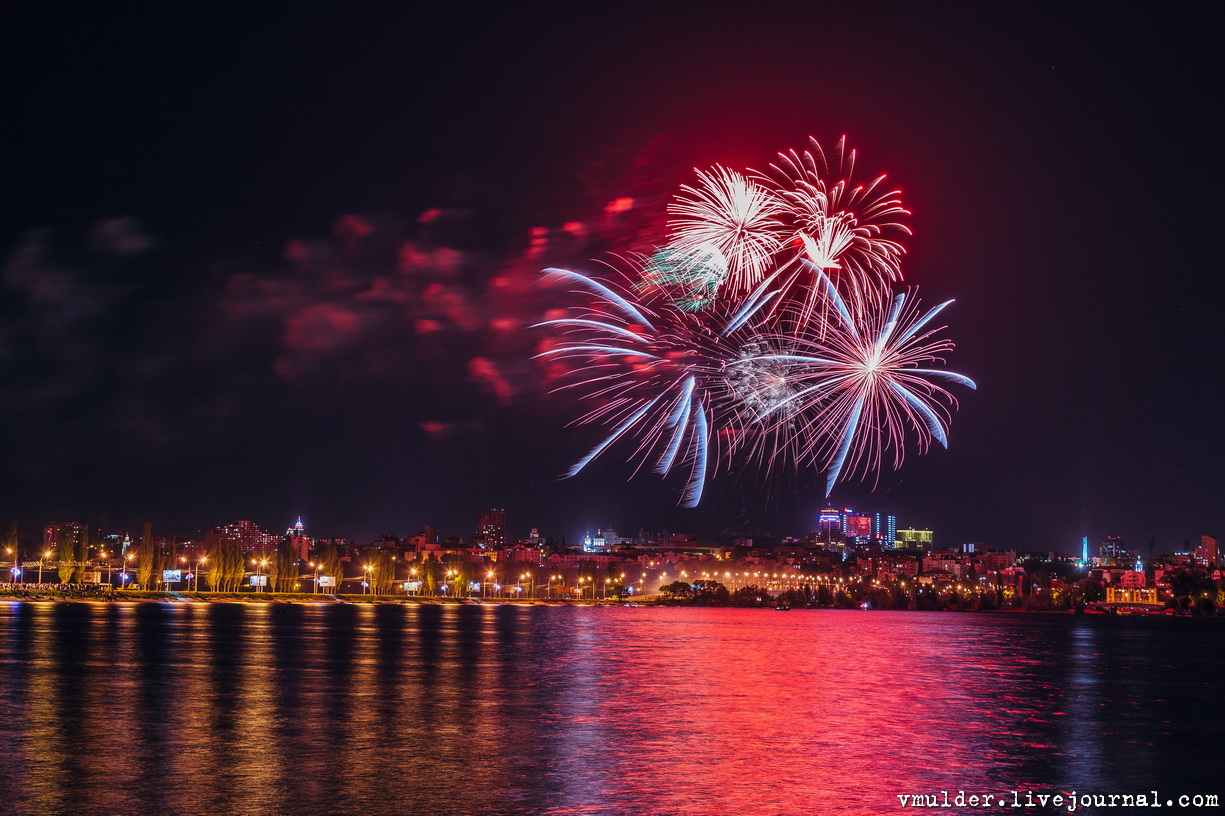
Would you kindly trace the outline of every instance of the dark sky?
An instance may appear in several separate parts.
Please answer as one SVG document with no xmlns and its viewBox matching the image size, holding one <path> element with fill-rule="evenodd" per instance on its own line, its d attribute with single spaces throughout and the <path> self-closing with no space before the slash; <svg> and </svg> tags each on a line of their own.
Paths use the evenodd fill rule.
<svg viewBox="0 0 1225 816">
<path fill-rule="evenodd" d="M 956 297 L 945 319 L 957 347 L 948 365 L 978 380 L 952 421 L 950 449 L 913 457 L 872 485 L 839 486 L 833 498 L 936 530 L 938 542 L 1062 550 L 1114 533 L 1168 552 L 1202 533 L 1225 534 L 1220 235 L 1219 29 L 1209 4 L 750 4 L 722 14 L 709 4 L 573 4 L 533 10 L 453 4 L 248 4 L 231 8 L 18 3 L 3 11 L 0 242 L 3 266 L 0 308 L 0 517 L 15 517 L 27 535 L 51 518 L 184 535 L 243 516 L 277 528 L 301 514 L 313 534 L 368 539 L 386 530 L 408 535 L 427 523 L 467 536 L 483 508 L 505 506 L 511 533 L 575 537 L 587 528 L 807 532 L 821 504 L 820 478 L 802 473 L 795 486 L 723 485 L 695 512 L 676 508 L 678 485 L 648 477 L 626 484 L 631 468 L 614 457 L 564 483 L 556 478 L 594 442 L 590 431 L 565 427 L 575 407 L 544 393 L 530 361 L 535 339 L 520 327 L 549 294 L 529 288 L 528 227 L 552 227 L 548 255 L 576 265 L 649 235 L 650 219 L 694 165 L 763 166 L 780 150 L 848 135 L 864 174 L 887 172 L 913 212 L 905 275 L 928 303 Z M 605 202 L 624 194 L 641 203 L 637 232 L 566 243 L 556 229 L 565 222 L 595 223 Z"/>
</svg>

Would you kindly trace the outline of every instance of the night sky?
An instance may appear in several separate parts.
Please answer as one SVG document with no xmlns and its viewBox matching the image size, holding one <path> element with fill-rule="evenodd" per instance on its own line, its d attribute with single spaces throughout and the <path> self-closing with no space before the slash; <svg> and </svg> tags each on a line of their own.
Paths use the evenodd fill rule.
<svg viewBox="0 0 1225 816">
<path fill-rule="evenodd" d="M 724 14 L 707 5 L 568 4 L 550 9 L 454 4 L 250 4 L 228 8 L 18 3 L 3 11 L 3 124 L 0 128 L 0 518 L 16 518 L 26 539 L 47 519 L 187 536 L 240 517 L 281 528 L 301 514 L 311 534 L 367 540 L 388 530 L 406 536 L 429 522 L 449 534 L 469 536 L 482 509 L 505 506 L 511 536 L 533 528 L 573 543 L 586 528 L 807 533 L 823 501 L 819 474 L 801 474 L 781 485 L 717 479 L 699 510 L 676 508 L 680 484 L 642 475 L 614 456 L 567 482 L 557 477 L 599 437 L 565 424 L 582 411 L 542 387 L 530 358 L 536 339 L 523 327 L 549 294 L 530 287 L 529 227 L 552 229 L 547 259 L 594 271 L 593 259 L 641 240 L 693 166 L 766 166 L 777 151 L 847 135 L 864 177 L 886 171 L 913 213 L 904 270 L 926 303 L 957 298 L 943 316 L 956 347 L 947 365 L 976 379 L 979 391 L 960 393 L 947 451 L 938 448 L 869 484 L 839 486 L 833 499 L 936 530 L 938 543 L 1069 551 L 1112 533 L 1168 552 L 1203 533 L 1225 535 L 1220 233 L 1220 34 L 1211 5 L 1129 4 L 750 4 Z M 643 225 L 576 244 L 557 237 L 564 222 L 595 223 L 608 200 L 634 196 Z"/>
</svg>

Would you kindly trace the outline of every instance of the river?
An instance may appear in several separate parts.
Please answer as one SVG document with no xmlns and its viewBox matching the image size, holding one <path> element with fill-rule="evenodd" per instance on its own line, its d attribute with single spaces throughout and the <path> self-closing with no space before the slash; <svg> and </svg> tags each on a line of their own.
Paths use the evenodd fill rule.
<svg viewBox="0 0 1225 816">
<path fill-rule="evenodd" d="M 0 613 L 0 780 L 5 814 L 737 814 L 903 813 L 898 795 L 968 792 L 1221 794 L 1225 620 L 1053 615 L 624 607 L 1 603 Z M 997 808 L 926 809 L 930 812 L 1000 813 Z"/>
</svg>

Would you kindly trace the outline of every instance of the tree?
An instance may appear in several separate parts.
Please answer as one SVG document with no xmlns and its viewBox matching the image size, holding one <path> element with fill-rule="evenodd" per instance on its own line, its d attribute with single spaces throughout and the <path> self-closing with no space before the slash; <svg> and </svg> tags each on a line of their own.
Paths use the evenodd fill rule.
<svg viewBox="0 0 1225 816">
<path fill-rule="evenodd" d="M 670 584 L 660 587 L 660 593 L 665 601 L 682 601 L 687 602 L 692 600 L 694 596 L 694 587 L 686 581 L 678 580 Z"/>
<path fill-rule="evenodd" d="M 421 560 L 420 571 L 421 578 L 426 595 L 432 596 L 436 594 L 438 589 L 442 569 L 441 565 L 432 552 L 427 552 L 423 559 Z"/>
<path fill-rule="evenodd" d="M 467 595 L 468 587 L 473 564 L 470 557 L 463 553 L 456 552 L 445 555 L 443 561 L 447 575 L 447 581 L 452 587 L 452 594 L 456 597 L 463 597 Z"/>
<path fill-rule="evenodd" d="M 60 534 L 58 544 L 58 575 L 61 583 L 67 583 L 73 576 L 75 568 L 72 564 L 75 560 L 77 547 L 75 533 L 66 527 Z"/>
<path fill-rule="evenodd" d="M 753 585 L 738 588 L 731 596 L 730 599 L 733 604 L 739 606 L 761 606 L 770 603 L 773 599 L 766 589 Z"/>
<path fill-rule="evenodd" d="M 817 604 L 822 607 L 829 607 L 833 605 L 834 601 L 833 595 L 830 589 L 823 583 L 818 586 L 816 600 Z"/>
<path fill-rule="evenodd" d="M 393 552 L 388 551 L 378 551 L 370 561 L 373 568 L 370 573 L 371 593 L 382 595 L 391 594 L 394 586 L 396 562 Z"/>
<path fill-rule="evenodd" d="M 338 591 L 343 579 L 343 567 L 338 548 L 335 544 L 329 543 L 320 550 L 320 575 L 332 577 L 335 581 L 331 589 L 333 594 Z"/>
<path fill-rule="evenodd" d="M 698 604 L 707 605 L 726 604 L 730 599 L 730 594 L 724 584 L 715 581 L 707 580 L 700 580 L 693 583 L 693 601 Z"/>
<path fill-rule="evenodd" d="M 1077 584 L 1081 597 L 1085 603 L 1091 603 L 1103 600 L 1105 596 L 1105 591 L 1103 586 L 1097 578 L 1090 577 L 1080 580 Z"/>
<path fill-rule="evenodd" d="M 610 561 L 607 566 L 605 579 L 606 583 L 605 588 L 605 597 L 613 597 L 619 600 L 626 595 L 626 590 L 624 584 L 624 575 L 622 570 L 622 566 L 614 561 Z"/>
<path fill-rule="evenodd" d="M 19 543 L 17 525 L 14 520 L 9 520 L 6 525 L 4 536 L 4 546 L 6 551 L 5 555 L 16 563 L 19 559 Z"/>
<path fill-rule="evenodd" d="M 1167 577 L 1175 597 L 1187 597 L 1193 600 L 1205 595 L 1212 596 L 1216 594 L 1217 588 L 1215 584 L 1204 570 L 1181 567 L 1167 572 Z"/>
<path fill-rule="evenodd" d="M 88 528 L 86 527 L 79 531 L 76 535 L 76 552 L 73 560 L 79 565 L 75 567 L 73 579 L 75 583 L 82 583 L 84 580 L 84 574 L 88 560 L 89 538 Z"/>
<path fill-rule="evenodd" d="M 222 539 L 209 554 L 210 569 L 207 574 L 208 584 L 214 591 L 235 592 L 239 590 L 246 573 L 244 556 L 237 541 Z"/>
<path fill-rule="evenodd" d="M 299 576 L 297 555 L 290 536 L 286 535 L 278 544 L 276 551 L 270 562 L 268 574 L 272 590 L 276 592 L 293 592 Z"/>
<path fill-rule="evenodd" d="M 137 551 L 136 582 L 144 588 L 153 589 L 152 583 L 155 555 L 150 522 L 145 522 L 143 526 L 142 535 Z"/>
</svg>

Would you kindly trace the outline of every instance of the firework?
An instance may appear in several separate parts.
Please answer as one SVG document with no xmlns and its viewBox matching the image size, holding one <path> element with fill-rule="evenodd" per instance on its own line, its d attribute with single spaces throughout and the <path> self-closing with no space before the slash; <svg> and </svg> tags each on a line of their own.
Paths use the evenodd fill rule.
<svg viewBox="0 0 1225 816">
<path fill-rule="evenodd" d="M 783 152 L 767 174 L 714 168 L 683 188 L 669 207 L 670 244 L 637 261 L 623 286 L 566 270 L 546 269 L 547 276 L 572 282 L 588 301 L 565 317 L 540 324 L 560 331 L 560 340 L 539 355 L 559 362 L 567 380 L 561 389 L 574 389 L 591 407 L 576 422 L 604 427 L 607 435 L 565 474 L 573 477 L 599 456 L 615 448 L 627 451 L 629 460 L 662 474 L 687 473 L 681 503 L 692 508 L 702 497 L 706 481 L 721 469 L 757 468 L 764 479 L 783 466 L 824 469 L 827 495 L 839 480 L 901 466 L 908 446 L 924 451 L 935 441 L 947 447 L 947 426 L 957 400 L 937 379 L 976 388 L 969 378 L 937 368 L 953 345 L 928 325 L 952 300 L 921 314 L 912 292 L 894 295 L 890 287 L 902 277 L 900 236 L 909 235 L 899 191 L 886 188 L 883 175 L 863 185 L 853 182 L 856 155 L 842 139 L 828 156 L 814 139 L 809 150 Z"/>
<path fill-rule="evenodd" d="M 942 379 L 976 389 L 975 382 L 960 374 L 930 367 L 943 361 L 941 355 L 954 348 L 950 340 L 934 337 L 944 327 L 929 327 L 929 323 L 953 301 L 946 301 L 922 314 L 916 301 L 905 293 L 875 298 L 858 317 L 853 314 L 827 274 L 804 261 L 830 303 L 832 318 L 823 338 L 815 342 L 797 338 L 798 353 L 764 355 L 759 361 L 777 366 L 793 391 L 762 417 L 767 420 L 784 408 L 815 417 L 815 426 L 801 455 L 827 468 L 826 496 L 843 474 L 880 472 L 888 455 L 895 470 L 903 463 L 907 436 L 912 432 L 922 452 L 935 440 L 947 448 L 948 410 L 957 404 L 952 394 L 933 380 Z"/>
<path fill-rule="evenodd" d="M 653 308 L 617 291 L 619 287 L 568 270 L 547 269 L 545 275 L 575 284 L 595 301 L 572 310 L 572 316 L 538 323 L 560 331 L 561 342 L 538 355 L 571 363 L 571 378 L 561 389 L 573 389 L 594 407 L 576 421 L 581 424 L 597 424 L 607 429 L 607 435 L 565 473 L 572 478 L 603 453 L 627 439 L 635 440 L 628 458 L 664 476 L 676 471 L 687 473 L 681 503 L 692 508 L 700 501 L 707 480 L 717 470 L 720 460 L 733 461 L 739 453 L 773 461 L 783 451 L 795 448 L 789 437 L 776 438 L 802 426 L 791 422 L 791 412 L 778 404 L 790 394 L 773 369 L 783 370 L 790 362 L 775 362 L 767 351 L 777 354 L 782 350 L 770 336 L 759 333 L 758 322 L 779 292 L 771 275 L 748 295 L 699 315 L 666 303 Z M 765 427 L 760 423 L 767 414 L 776 417 Z"/>
<path fill-rule="evenodd" d="M 800 153 L 794 150 L 779 154 L 778 163 L 771 166 L 773 178 L 761 175 L 762 184 L 772 179 L 778 196 L 786 201 L 787 219 L 807 258 L 819 270 L 846 270 L 845 278 L 892 281 L 901 280 L 901 258 L 906 250 L 891 236 L 913 234 L 900 218 L 911 214 L 901 204 L 900 191 L 882 188 L 885 176 L 881 175 L 865 185 L 856 185 L 853 181 L 856 151 L 847 151 L 844 136 L 837 144 L 831 160 L 815 139 L 810 139 L 811 149 Z"/>
<path fill-rule="evenodd" d="M 656 252 L 643 267 L 640 281 L 634 289 L 647 300 L 661 300 L 685 311 L 701 311 L 713 306 L 718 290 L 728 276 L 728 262 L 718 248 L 711 244 L 701 244 L 687 248 L 666 247 Z"/>
<path fill-rule="evenodd" d="M 742 293 L 758 285 L 774 263 L 776 254 L 783 248 L 783 224 L 779 219 L 787 203 L 768 187 L 742 174 L 717 166 L 709 172 L 697 171 L 699 180 L 696 186 L 682 185 L 682 192 L 668 208 L 673 218 L 669 223 L 673 245 L 683 252 L 705 245 L 713 247 L 725 258 L 728 271 L 724 281 L 733 291 Z"/>
</svg>

